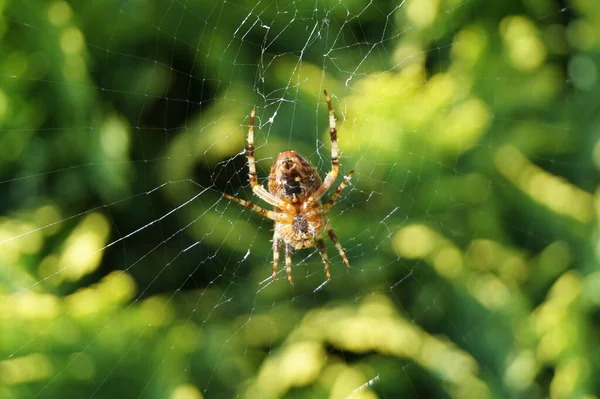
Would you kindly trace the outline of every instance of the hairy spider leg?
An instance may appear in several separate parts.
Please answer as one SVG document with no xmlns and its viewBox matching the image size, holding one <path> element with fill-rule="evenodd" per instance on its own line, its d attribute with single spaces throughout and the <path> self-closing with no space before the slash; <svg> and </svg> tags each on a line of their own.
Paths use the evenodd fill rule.
<svg viewBox="0 0 600 399">
<path fill-rule="evenodd" d="M 338 238 L 334 232 L 330 227 L 328 230 L 328 234 L 330 238 L 333 242 L 338 251 L 347 267 L 350 267 L 350 265 L 346 255 L 340 243 L 339 242 Z"/>
<path fill-rule="evenodd" d="M 262 216 L 269 219 L 273 220 L 277 220 L 277 213 L 273 211 L 266 210 L 256 205 L 251 202 L 236 198 L 231 196 L 227 194 L 223 194 L 224 197 L 230 200 L 238 203 L 249 209 L 254 211 L 258 213 Z"/>
<path fill-rule="evenodd" d="M 280 242 L 280 238 L 276 236 L 274 236 L 273 241 L 273 267 L 272 280 L 275 280 L 276 278 L 278 262 L 279 262 Z"/>
<path fill-rule="evenodd" d="M 326 276 L 327 280 L 331 280 L 330 274 L 328 256 L 327 257 L 326 247 L 324 242 L 322 238 L 320 238 L 316 240 L 316 242 L 321 255 L 324 266 Z"/>
<path fill-rule="evenodd" d="M 254 123 L 256 112 L 256 107 L 254 106 L 251 112 L 250 122 L 247 140 L 247 148 L 246 148 L 249 170 L 249 180 L 254 194 L 271 205 L 283 209 L 291 210 L 294 206 L 276 197 L 267 191 L 263 186 L 258 183 L 254 153 Z"/>
<path fill-rule="evenodd" d="M 335 118 L 330 98 L 326 90 L 324 90 L 324 93 L 328 108 L 331 144 L 331 170 L 326 176 L 319 188 L 308 198 L 305 204 L 306 208 L 322 197 L 325 193 L 333 184 L 339 173 L 338 145 L 337 140 L 337 131 Z"/>
<path fill-rule="evenodd" d="M 291 245 L 286 243 L 285 246 L 285 261 L 287 276 L 289 283 L 293 285 L 293 283 L 291 271 L 292 260 L 291 259 L 292 247 Z"/>
<path fill-rule="evenodd" d="M 340 185 L 339 185 L 334 193 L 329 200 L 324 206 L 324 210 L 326 211 L 330 209 L 335 203 L 339 197 L 341 193 L 345 188 L 350 181 L 354 173 L 354 169 L 345 176 L 344 175 L 344 179 Z"/>
</svg>

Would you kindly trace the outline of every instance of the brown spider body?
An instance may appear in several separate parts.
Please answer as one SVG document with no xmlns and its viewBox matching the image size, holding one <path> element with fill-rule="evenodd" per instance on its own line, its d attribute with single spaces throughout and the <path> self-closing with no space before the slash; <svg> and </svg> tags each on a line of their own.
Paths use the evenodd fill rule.
<svg viewBox="0 0 600 399">
<path fill-rule="evenodd" d="M 249 169 L 249 181 L 255 194 L 274 207 L 273 212 L 263 209 L 253 203 L 224 194 L 225 197 L 255 211 L 265 217 L 275 221 L 273 240 L 273 270 L 272 279 L 276 277 L 281 242 L 285 243 L 285 257 L 286 269 L 289 282 L 293 284 L 291 273 L 291 250 L 311 247 L 316 243 L 323 260 L 327 280 L 330 279 L 329 263 L 324 242 L 321 237 L 326 230 L 348 268 L 349 262 L 334 232 L 330 227 L 325 213 L 331 208 L 352 177 L 354 170 L 348 174 L 325 205 L 321 203 L 321 198 L 333 184 L 339 173 L 339 166 L 337 142 L 337 133 L 332 105 L 328 93 L 324 91 L 329 113 L 330 136 L 332 145 L 331 170 L 322 182 L 314 166 L 294 151 L 286 151 L 279 154 L 271 169 L 268 184 L 268 191 L 258 183 L 254 153 L 254 120 L 256 111 L 254 107 L 251 113 L 246 151 Z"/>
<path fill-rule="evenodd" d="M 274 196 L 285 200 L 293 205 L 294 212 L 283 213 L 287 215 L 276 222 L 275 230 L 285 243 L 291 245 L 296 249 L 308 248 L 314 245 L 315 238 L 320 237 L 327 223 L 320 209 L 322 205 L 320 200 L 316 200 L 308 207 L 303 206 L 311 194 L 315 192 L 322 183 L 315 168 L 299 154 L 293 151 L 287 151 L 279 154 L 271 169 L 268 185 L 269 191 Z M 283 209 L 276 209 L 276 212 L 283 212 Z"/>
</svg>

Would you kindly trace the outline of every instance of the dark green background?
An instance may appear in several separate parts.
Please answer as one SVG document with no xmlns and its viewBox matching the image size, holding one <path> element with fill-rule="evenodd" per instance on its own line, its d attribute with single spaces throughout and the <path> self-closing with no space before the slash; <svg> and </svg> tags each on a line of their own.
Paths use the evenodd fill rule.
<svg viewBox="0 0 600 399">
<path fill-rule="evenodd" d="M 600 10 L 593 0 L 529 0 L 496 2 L 473 0 L 228 2 L 222 1 L 4 1 L 0 4 L 0 398 L 135 398 L 323 397 L 590 398 L 600 391 L 598 229 L 599 110 Z M 342 173 L 357 172 L 329 217 L 353 267 L 346 269 L 333 246 L 328 243 L 332 280 L 326 285 L 318 250 L 310 249 L 293 253 L 294 286 L 289 286 L 283 271 L 270 283 L 272 223 L 221 197 L 225 192 L 269 208 L 250 193 L 244 147 L 251 107 L 257 105 L 256 155 L 262 184 L 277 153 L 291 148 L 305 155 L 324 177 L 331 165 L 324 88 L 330 92 L 337 118 Z"/>
</svg>

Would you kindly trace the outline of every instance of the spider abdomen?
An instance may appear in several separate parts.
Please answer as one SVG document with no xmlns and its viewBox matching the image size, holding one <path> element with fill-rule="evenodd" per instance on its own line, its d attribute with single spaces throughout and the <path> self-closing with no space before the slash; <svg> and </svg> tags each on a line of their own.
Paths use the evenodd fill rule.
<svg viewBox="0 0 600 399">
<path fill-rule="evenodd" d="M 279 198 L 288 200 L 292 203 L 303 203 L 321 184 L 321 180 L 313 166 L 299 154 L 293 151 L 286 151 L 279 154 L 271 169 L 268 186 L 269 192 Z"/>
</svg>

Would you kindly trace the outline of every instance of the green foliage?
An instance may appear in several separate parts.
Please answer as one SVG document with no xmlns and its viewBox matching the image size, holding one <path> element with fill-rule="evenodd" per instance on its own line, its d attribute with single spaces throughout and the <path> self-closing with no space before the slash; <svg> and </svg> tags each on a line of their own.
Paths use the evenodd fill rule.
<svg viewBox="0 0 600 399">
<path fill-rule="evenodd" d="M 549 0 L 491 2 L 468 0 L 237 2 L 210 1 L 176 2 L 21 2 L 0 0 L 0 389 L 1 398 L 113 397 L 192 398 L 265 397 L 445 397 L 468 398 L 541 397 L 592 397 L 600 391 L 599 324 L 598 211 L 599 119 L 600 11 L 592 0 L 572 0 L 563 8 Z M 324 176 L 330 166 L 327 110 L 321 90 L 330 91 L 337 118 L 342 173 L 357 171 L 330 218 L 352 265 L 348 270 L 330 245 L 331 281 L 321 287 L 325 278 L 317 251 L 305 250 L 293 254 L 294 287 L 282 277 L 270 283 L 272 223 L 222 197 L 223 192 L 260 203 L 249 189 L 244 148 L 250 108 L 258 106 L 256 145 L 259 179 L 263 183 L 276 153 L 292 148 L 308 157 Z"/>
</svg>

